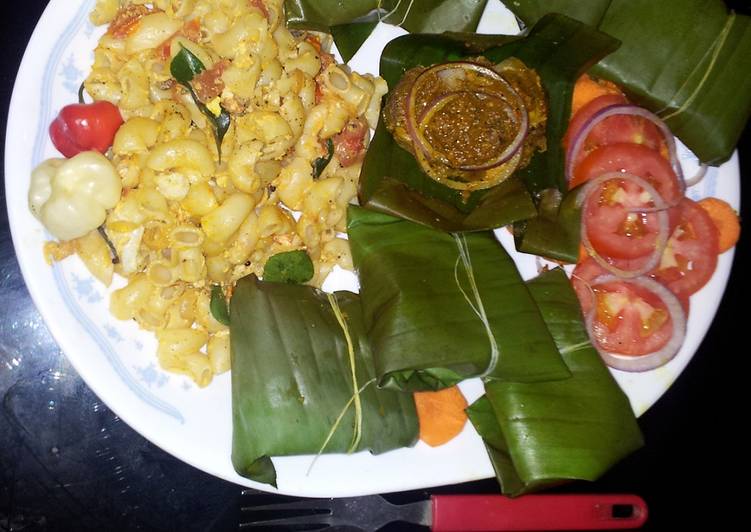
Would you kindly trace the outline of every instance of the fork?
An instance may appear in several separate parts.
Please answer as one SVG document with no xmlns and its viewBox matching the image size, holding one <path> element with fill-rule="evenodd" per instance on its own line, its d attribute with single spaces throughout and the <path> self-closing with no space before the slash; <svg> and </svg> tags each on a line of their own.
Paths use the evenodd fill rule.
<svg viewBox="0 0 751 532">
<path fill-rule="evenodd" d="M 640 497 L 632 495 L 605 495 L 556 494 L 552 495 L 528 495 L 513 499 L 498 495 L 433 495 L 430 499 L 401 505 L 393 505 L 379 495 L 330 499 L 306 499 L 289 502 L 241 507 L 241 516 L 246 519 L 240 523 L 240 530 L 272 526 L 316 526 L 316 530 L 325 530 L 331 527 L 346 527 L 367 531 L 375 531 L 392 522 L 401 521 L 430 527 L 434 531 L 443 532 L 469 530 L 479 531 L 578 530 L 597 530 L 639 528 L 647 519 L 647 505 Z M 244 490 L 243 495 L 255 493 L 251 490 Z"/>
</svg>

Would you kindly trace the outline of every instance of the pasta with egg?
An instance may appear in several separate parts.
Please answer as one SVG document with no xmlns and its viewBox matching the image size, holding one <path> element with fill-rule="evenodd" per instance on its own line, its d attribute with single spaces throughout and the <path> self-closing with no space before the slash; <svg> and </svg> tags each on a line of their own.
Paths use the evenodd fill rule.
<svg viewBox="0 0 751 532">
<path fill-rule="evenodd" d="M 211 287 L 217 283 L 229 291 L 236 280 L 251 273 L 261 276 L 267 260 L 276 253 L 304 249 L 312 259 L 316 274 L 309 283 L 319 287 L 334 266 L 352 270 L 348 241 L 343 236 L 346 207 L 355 197 L 362 158 L 339 160 L 337 149 L 329 155 L 330 141 L 335 147 L 354 120 L 375 128 L 386 85 L 382 78 L 352 72 L 326 52 L 331 39 L 323 34 L 288 30 L 283 23 L 283 0 L 98 0 L 89 18 L 97 25 L 108 25 L 96 48 L 84 89 L 95 100 L 105 100 L 117 105 L 124 119 L 108 155 L 124 187 L 120 200 L 108 213 L 102 228 L 120 261 L 113 265 L 103 233 L 95 231 L 75 240 L 72 248 L 99 280 L 108 285 L 116 273 L 126 279 L 125 285 L 111 292 L 110 311 L 117 319 L 134 321 L 157 336 L 157 359 L 163 370 L 188 376 L 201 388 L 229 369 L 229 330 L 210 313 Z M 185 49 L 204 66 L 188 88 L 173 78 L 170 63 Z M 227 113 L 231 121 L 219 144 L 208 113 Z M 316 160 L 333 155 L 323 171 L 313 170 Z M 359 140 L 364 151 L 369 130 L 366 126 Z"/>
</svg>

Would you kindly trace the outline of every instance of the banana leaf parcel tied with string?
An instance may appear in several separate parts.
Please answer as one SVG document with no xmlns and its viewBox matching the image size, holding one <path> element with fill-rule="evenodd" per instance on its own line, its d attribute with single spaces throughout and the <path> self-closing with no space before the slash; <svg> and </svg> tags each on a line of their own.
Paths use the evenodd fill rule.
<svg viewBox="0 0 751 532">
<path fill-rule="evenodd" d="M 540 20 L 525 36 L 495 36 L 471 34 L 413 34 L 400 37 L 388 43 L 381 56 L 380 73 L 391 89 L 390 97 L 404 75 L 409 69 L 481 57 L 495 65 L 515 57 L 539 77 L 546 100 L 545 150 L 536 152 L 524 168 L 520 167 L 503 180 L 487 188 L 475 190 L 457 190 L 432 178 L 423 171 L 415 156 L 398 144 L 381 119 L 365 158 L 361 174 L 359 194 L 360 205 L 450 232 L 487 230 L 537 216 L 536 203 L 541 192 L 552 187 L 563 191 L 567 189 L 564 173 L 564 153 L 561 142 L 569 121 L 573 85 L 578 76 L 592 65 L 617 48 L 618 41 L 592 27 L 562 15 L 549 15 Z"/>
<path fill-rule="evenodd" d="M 550 12 L 562 13 L 594 26 L 620 40 L 623 44 L 616 52 L 606 57 L 591 69 L 592 74 L 615 82 L 624 89 L 632 100 L 658 114 L 670 128 L 705 164 L 720 164 L 730 157 L 751 112 L 751 17 L 730 12 L 722 0 L 515 0 L 505 4 L 530 27 Z"/>
<path fill-rule="evenodd" d="M 451 234 L 377 212 L 350 205 L 348 213 L 348 231 L 354 264 L 359 276 L 363 318 L 374 357 L 376 375 L 380 386 L 415 391 L 445 388 L 469 377 L 483 377 L 488 380 L 531 382 L 566 378 L 570 375 L 534 301 L 510 257 L 490 232 Z"/>
<path fill-rule="evenodd" d="M 232 463 L 239 474 L 256 481 L 276 485 L 276 473 L 271 457 L 328 453 L 346 453 L 367 450 L 376 453 L 413 445 L 418 438 L 418 423 L 412 394 L 378 389 L 371 352 L 365 339 L 359 295 L 344 291 L 328 294 L 308 286 L 266 282 L 249 275 L 238 281 L 230 303 L 230 337 L 231 341 L 233 430 Z"/>
<path fill-rule="evenodd" d="M 570 480 L 595 480 L 620 460 L 643 445 L 642 437 L 629 402 L 589 341 L 578 301 L 564 272 L 557 269 L 542 274 L 527 284 L 572 376 L 564 380 L 530 383 L 508 382 L 485 382 L 486 394 L 468 408 L 469 418 L 484 441 L 503 492 L 508 495 L 518 495 L 552 486 Z"/>
<path fill-rule="evenodd" d="M 288 26 L 294 28 L 322 31 L 331 33 L 344 60 L 349 60 L 372 32 L 379 22 L 402 27 L 412 33 L 441 33 L 446 31 L 465 32 L 475 31 L 488 0 L 346 0 L 285 0 L 285 10 Z"/>
</svg>

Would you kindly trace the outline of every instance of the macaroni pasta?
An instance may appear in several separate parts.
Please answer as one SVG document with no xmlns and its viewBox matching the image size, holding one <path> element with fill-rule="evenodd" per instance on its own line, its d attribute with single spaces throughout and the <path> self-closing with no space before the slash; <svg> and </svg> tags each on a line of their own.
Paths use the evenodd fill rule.
<svg viewBox="0 0 751 532">
<path fill-rule="evenodd" d="M 155 332 L 158 343 L 157 359 L 163 369 L 189 376 L 199 386 L 209 385 L 213 376 L 229 370 L 229 329 L 215 320 L 209 309 L 211 284 L 219 283 L 229 292 L 237 279 L 251 273 L 261 276 L 267 259 L 280 252 L 304 249 L 314 262 L 315 275 L 311 283 L 319 287 L 335 265 L 352 270 L 348 241 L 338 235 L 345 230 L 346 206 L 355 199 L 362 155 L 378 118 L 381 98 L 388 90 L 382 78 L 352 72 L 326 52 L 327 35 L 290 31 L 283 25 L 283 0 L 98 0 L 90 18 L 95 24 L 109 25 L 94 53 L 94 62 L 84 87 L 92 98 L 117 104 L 125 121 L 116 134 L 109 157 L 124 186 L 120 201 L 108 213 L 103 228 L 121 260 L 113 266 L 104 238 L 96 231 L 76 240 L 74 249 L 97 278 L 109 285 L 115 272 L 127 279 L 127 285 L 111 293 L 110 310 L 117 319 L 136 321 L 143 329 Z M 209 110 L 228 110 L 232 121 L 221 145 L 221 158 L 210 123 L 188 90 L 173 79 L 169 63 L 183 48 L 191 52 L 207 69 L 192 81 L 196 96 Z M 333 158 L 320 175 L 314 177 L 314 160 L 326 156 L 329 138 L 335 147 Z"/>
</svg>

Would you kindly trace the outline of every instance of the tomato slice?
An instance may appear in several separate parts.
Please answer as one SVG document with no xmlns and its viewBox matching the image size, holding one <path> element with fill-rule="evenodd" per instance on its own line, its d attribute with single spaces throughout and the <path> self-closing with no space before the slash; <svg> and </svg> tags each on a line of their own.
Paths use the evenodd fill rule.
<svg viewBox="0 0 751 532">
<path fill-rule="evenodd" d="M 574 156 L 574 168 L 595 149 L 601 146 L 623 143 L 642 145 L 659 152 L 664 148 L 665 144 L 662 133 L 656 125 L 643 117 L 626 114 L 618 114 L 604 119 L 589 132 L 581 147 Z M 614 105 L 629 103 L 623 95 L 609 94 L 594 99 L 580 109 L 572 120 L 564 138 L 564 146 L 568 147 L 593 116 L 605 108 Z"/>
<path fill-rule="evenodd" d="M 619 143 L 600 147 L 591 152 L 574 170 L 574 175 L 570 184 L 571 188 L 609 172 L 627 172 L 643 178 L 653 185 L 662 196 L 665 202 L 670 205 L 677 204 L 683 195 L 680 183 L 669 162 L 658 152 L 644 145 L 629 143 Z"/>
<path fill-rule="evenodd" d="M 718 231 L 708 214 L 694 201 L 685 197 L 677 207 L 679 215 L 678 222 L 669 239 L 659 265 L 651 276 L 665 285 L 680 298 L 686 298 L 700 289 L 708 282 L 716 269 L 719 249 Z"/>
<path fill-rule="evenodd" d="M 591 340 L 601 350 L 624 355 L 639 356 L 658 351 L 669 341 L 673 333 L 673 325 L 666 304 L 658 295 L 647 289 L 625 280 L 605 283 L 595 283 L 597 278 L 609 273 L 591 258 L 587 258 L 576 266 L 572 274 L 572 284 L 585 316 L 590 316 L 594 311 L 592 329 L 594 336 Z M 687 310 L 687 299 L 683 308 Z"/>
<path fill-rule="evenodd" d="M 595 305 L 593 309 L 592 340 L 603 351 L 630 356 L 640 356 L 658 351 L 664 347 L 673 335 L 673 322 L 667 306 L 660 296 L 642 286 L 623 280 L 593 285 Z"/>
<path fill-rule="evenodd" d="M 584 314 L 588 314 L 594 303 L 594 293 L 591 287 L 592 282 L 599 276 L 610 274 L 610 272 L 590 257 L 586 257 L 577 264 L 571 276 L 572 285 L 577 295 Z M 636 269 L 641 266 L 637 262 L 644 259 L 613 259 L 609 261 L 617 268 L 626 269 Z M 688 315 L 690 308 L 690 300 L 688 295 L 676 294 L 674 293 L 680 302 L 684 312 Z"/>
<path fill-rule="evenodd" d="M 597 277 L 610 273 L 590 257 L 588 257 L 577 264 L 571 276 L 571 281 L 578 298 L 584 315 L 588 315 L 594 304 L 594 293 L 591 288 L 592 283 Z"/>
<path fill-rule="evenodd" d="M 335 147 L 335 153 L 340 163 L 343 167 L 347 167 L 359 162 L 364 158 L 366 147 L 367 136 L 369 132 L 369 127 L 367 122 L 362 118 L 357 118 L 349 121 L 340 133 L 336 134 L 332 139 Z"/>
<path fill-rule="evenodd" d="M 575 138 L 578 133 L 591 117 L 604 108 L 613 105 L 629 103 L 625 96 L 617 94 L 607 94 L 595 98 L 590 101 L 579 109 L 572 118 L 563 139 L 563 144 L 567 147 L 571 139 Z"/>
<path fill-rule="evenodd" d="M 594 251 L 603 256 L 624 259 L 634 259 L 648 255 L 655 251 L 660 233 L 659 212 L 635 212 L 635 210 L 653 208 L 654 204 L 650 195 L 639 184 L 623 179 L 613 178 L 603 182 L 590 192 L 584 202 L 582 215 L 584 219 L 584 230 Z M 663 238 L 667 237 L 667 233 L 663 233 Z"/>
</svg>

